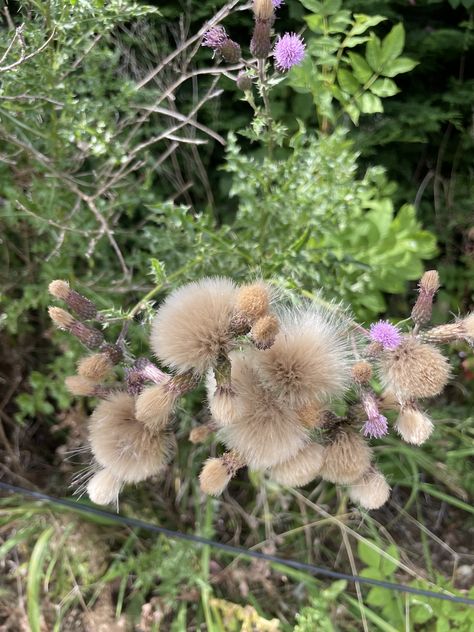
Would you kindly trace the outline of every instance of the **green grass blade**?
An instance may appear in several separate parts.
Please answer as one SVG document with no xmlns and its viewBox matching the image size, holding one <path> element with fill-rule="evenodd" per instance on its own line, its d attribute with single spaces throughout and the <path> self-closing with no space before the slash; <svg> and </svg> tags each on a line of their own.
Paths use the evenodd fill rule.
<svg viewBox="0 0 474 632">
<path fill-rule="evenodd" d="M 42 575 L 42 569 L 48 550 L 49 541 L 54 533 L 54 528 L 50 527 L 44 530 L 38 539 L 35 545 L 31 555 L 28 567 L 27 588 L 27 612 L 29 624 L 32 632 L 41 632 L 40 588 Z"/>
</svg>

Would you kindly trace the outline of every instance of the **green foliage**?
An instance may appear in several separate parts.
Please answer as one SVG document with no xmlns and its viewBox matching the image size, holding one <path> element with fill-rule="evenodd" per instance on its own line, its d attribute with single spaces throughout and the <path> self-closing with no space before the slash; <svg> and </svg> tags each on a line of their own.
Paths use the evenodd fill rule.
<svg viewBox="0 0 474 632">
<path fill-rule="evenodd" d="M 445 601 L 408 594 L 406 599 L 394 591 L 379 587 L 371 587 L 368 593 L 366 603 L 382 616 L 383 620 L 388 621 L 398 629 L 405 629 L 407 619 L 412 629 L 422 632 L 442 632 L 450 630 L 458 630 L 462 632 L 469 632 L 472 628 L 472 609 L 468 606 L 464 606 L 453 602 Z M 358 556 L 366 566 L 361 572 L 362 576 L 373 579 L 392 582 L 396 580 L 395 573 L 398 565 L 399 553 L 397 546 L 392 543 L 384 552 L 392 557 L 393 561 L 389 560 L 381 555 L 376 549 L 370 546 L 370 541 L 360 541 L 358 545 Z M 460 594 L 453 587 L 451 583 L 440 575 L 436 575 L 436 584 L 441 588 L 446 590 L 451 594 Z M 410 582 L 411 586 L 427 590 L 432 590 L 430 583 L 426 581 L 415 580 Z M 470 590 L 469 596 L 474 595 L 474 589 Z"/>
<path fill-rule="evenodd" d="M 331 611 L 337 598 L 344 592 L 347 586 L 347 582 L 343 580 L 335 581 L 329 588 L 319 591 L 318 595 L 311 599 L 311 605 L 305 606 L 296 616 L 296 622 L 293 632 L 312 632 L 316 630 L 323 632 L 334 632 L 336 629 L 332 622 Z"/>
<path fill-rule="evenodd" d="M 302 93 L 308 92 L 312 95 L 321 129 L 326 130 L 329 124 L 336 125 L 343 111 L 349 115 L 354 124 L 358 124 L 360 114 L 383 113 L 382 98 L 394 96 L 400 91 L 392 78 L 413 69 L 417 65 L 414 60 L 401 56 L 405 41 L 405 31 L 402 23 L 396 24 L 382 40 L 371 29 L 387 19 L 379 14 L 373 16 L 341 9 L 342 2 L 301 0 L 302 4 L 313 13 L 305 17 L 309 28 L 316 35 L 308 41 L 308 54 L 302 64 L 291 71 L 290 82 L 295 90 Z M 365 52 L 358 48 L 365 44 Z"/>
</svg>

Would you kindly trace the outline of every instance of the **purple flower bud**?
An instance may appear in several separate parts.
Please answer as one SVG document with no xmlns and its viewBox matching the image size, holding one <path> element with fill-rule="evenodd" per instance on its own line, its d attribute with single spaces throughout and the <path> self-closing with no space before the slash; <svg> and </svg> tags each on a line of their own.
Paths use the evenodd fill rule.
<svg viewBox="0 0 474 632">
<path fill-rule="evenodd" d="M 370 330 L 370 337 L 373 342 L 379 342 L 386 349 L 393 350 L 398 347 L 402 340 L 400 332 L 397 327 L 387 321 L 381 320 L 376 323 L 371 325 Z"/>
<path fill-rule="evenodd" d="M 276 9 L 278 9 L 284 4 L 284 0 L 272 0 L 273 7 Z"/>
<path fill-rule="evenodd" d="M 366 420 L 362 430 L 365 437 L 374 438 L 380 438 L 386 435 L 388 431 L 388 426 L 387 419 L 379 412 L 376 397 L 371 393 L 367 391 L 362 394 L 362 404 L 367 415 L 368 419 Z"/>
<path fill-rule="evenodd" d="M 273 52 L 276 68 L 281 72 L 287 71 L 294 66 L 301 63 L 305 54 L 305 44 L 302 38 L 298 35 L 294 33 L 285 33 L 283 37 L 279 37 L 276 42 Z"/>
<path fill-rule="evenodd" d="M 215 26 L 210 29 L 206 32 L 202 41 L 202 46 L 207 47 L 213 48 L 215 50 L 219 50 L 228 38 L 227 34 L 223 26 Z"/>
</svg>

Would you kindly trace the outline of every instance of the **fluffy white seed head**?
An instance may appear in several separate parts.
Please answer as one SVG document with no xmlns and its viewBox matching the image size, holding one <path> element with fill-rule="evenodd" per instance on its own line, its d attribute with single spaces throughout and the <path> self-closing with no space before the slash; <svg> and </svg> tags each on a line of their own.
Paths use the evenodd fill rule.
<svg viewBox="0 0 474 632">
<path fill-rule="evenodd" d="M 283 312 L 280 318 L 280 330 L 273 345 L 265 351 L 253 351 L 258 372 L 265 387 L 290 406 L 302 406 L 313 400 L 326 401 L 333 397 L 342 395 L 351 381 L 351 349 L 344 320 L 339 321 L 325 311 L 312 307 L 304 310 L 294 310 Z"/>
<path fill-rule="evenodd" d="M 110 473 L 107 469 L 102 469 L 97 472 L 89 481 L 87 485 L 87 493 L 92 502 L 100 505 L 117 504 L 118 498 L 122 485 L 121 481 Z"/>
<path fill-rule="evenodd" d="M 298 452 L 294 457 L 278 465 L 271 468 L 269 472 L 270 478 L 281 484 L 296 487 L 305 485 L 319 475 L 324 459 L 324 449 L 322 445 L 315 443 L 311 443 Z"/>
<path fill-rule="evenodd" d="M 275 394 L 264 387 L 259 380 L 259 375 L 252 363 L 253 354 L 231 353 L 232 366 L 231 383 L 234 390 L 239 413 L 233 422 L 220 430 L 219 435 L 228 448 L 237 450 L 252 469 L 264 469 L 286 461 L 296 454 L 308 442 L 309 430 L 295 411 L 276 399 Z"/>
<path fill-rule="evenodd" d="M 232 280 L 216 277 L 203 280 L 185 285 L 173 292 L 159 308 L 152 325 L 150 343 L 155 354 L 164 364 L 180 372 L 192 370 L 199 374 L 203 374 L 216 363 L 220 354 L 229 350 L 231 346 L 230 325 L 236 301 L 236 288 Z"/>
<path fill-rule="evenodd" d="M 135 416 L 138 421 L 142 422 L 152 430 L 157 430 L 165 427 L 168 423 L 171 414 L 178 398 L 178 394 L 173 390 L 169 388 L 169 380 L 163 381 L 163 383 L 145 388 L 138 396 L 136 400 L 135 411 Z"/>
<path fill-rule="evenodd" d="M 331 443 L 325 447 L 324 462 L 321 471 L 321 475 L 323 479 L 337 484 L 350 484 L 359 479 L 369 469 L 371 461 L 371 451 L 369 447 L 362 437 L 354 432 L 349 430 L 337 430 Z"/>
<path fill-rule="evenodd" d="M 374 510 L 379 508 L 386 503 L 390 495 L 390 488 L 384 476 L 375 468 L 371 468 L 361 479 L 353 483 L 349 488 L 349 496 L 352 501 L 357 504 L 368 510 Z"/>
<path fill-rule="evenodd" d="M 220 386 L 214 392 L 209 401 L 209 407 L 213 419 L 219 427 L 226 426 L 233 423 L 239 416 L 241 407 L 240 400 L 236 395 L 232 387 Z"/>
<path fill-rule="evenodd" d="M 112 394 L 98 405 L 91 416 L 89 423 L 89 437 L 92 451 L 98 463 L 105 468 L 114 476 L 124 482 L 139 482 L 158 473 L 168 461 L 175 447 L 175 440 L 173 436 L 164 432 L 156 433 L 151 431 L 142 423 L 135 418 L 135 399 L 125 393 L 121 392 Z"/>
<path fill-rule="evenodd" d="M 405 405 L 402 409 L 394 427 L 405 442 L 417 445 L 421 445 L 430 437 L 434 429 L 433 424 L 429 418 L 415 406 Z"/>
</svg>

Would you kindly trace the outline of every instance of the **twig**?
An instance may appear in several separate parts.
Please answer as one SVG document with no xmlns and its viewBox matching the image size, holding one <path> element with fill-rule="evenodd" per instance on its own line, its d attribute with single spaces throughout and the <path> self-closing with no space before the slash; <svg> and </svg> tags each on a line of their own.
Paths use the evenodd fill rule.
<svg viewBox="0 0 474 632">
<path fill-rule="evenodd" d="M 45 42 L 38 49 L 27 55 L 25 55 L 24 45 L 24 41 L 22 37 L 22 32 L 24 25 L 20 25 L 17 29 L 16 33 L 16 37 L 20 42 L 21 47 L 22 51 L 19 59 L 11 64 L 6 66 L 0 66 L 0 73 L 5 72 L 11 70 L 28 61 L 42 52 L 48 45 L 52 40 L 55 34 L 54 29 L 51 34 Z M 6 54 L 2 58 L 1 62 L 3 62 L 6 55 L 12 46 L 10 46 Z"/>
</svg>

